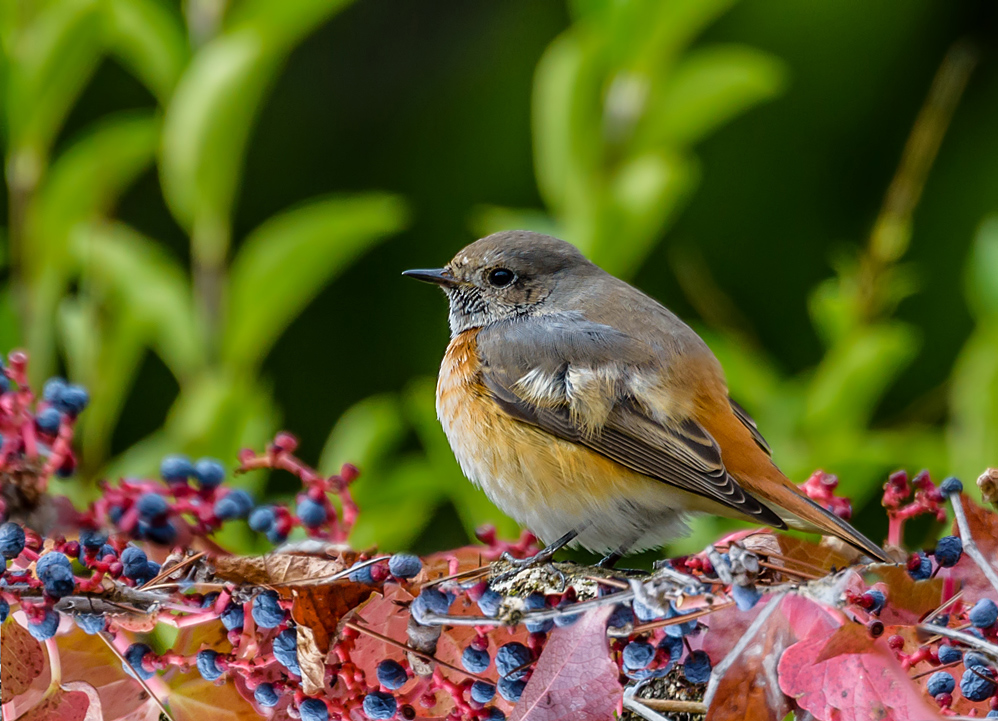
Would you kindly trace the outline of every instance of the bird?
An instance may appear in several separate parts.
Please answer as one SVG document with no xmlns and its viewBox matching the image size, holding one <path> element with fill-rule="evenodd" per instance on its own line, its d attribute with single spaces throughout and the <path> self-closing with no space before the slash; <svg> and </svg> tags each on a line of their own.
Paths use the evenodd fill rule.
<svg viewBox="0 0 998 721">
<path fill-rule="evenodd" d="M 627 554 L 659 547 L 687 532 L 690 515 L 707 513 L 782 529 L 797 529 L 836 537 L 875 560 L 891 562 L 885 551 L 839 517 L 810 499 L 774 464 L 769 446 L 751 416 L 731 398 L 719 360 L 695 331 L 659 302 L 589 261 L 573 244 L 547 235 L 521 230 L 495 233 L 467 245 L 443 268 L 406 270 L 402 275 L 440 286 L 449 300 L 450 340 L 441 364 L 436 390 L 436 413 L 464 475 L 481 488 L 497 507 L 546 543 L 545 551 L 574 545 L 605 555 L 601 564 L 610 567 Z"/>
</svg>

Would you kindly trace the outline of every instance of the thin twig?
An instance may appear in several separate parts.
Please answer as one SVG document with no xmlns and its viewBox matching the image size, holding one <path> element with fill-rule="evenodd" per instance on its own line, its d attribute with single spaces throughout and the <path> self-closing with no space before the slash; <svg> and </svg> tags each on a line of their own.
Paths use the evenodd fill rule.
<svg viewBox="0 0 998 721">
<path fill-rule="evenodd" d="M 965 645 L 976 649 L 986 654 L 992 658 L 998 661 L 998 645 L 993 644 L 966 633 L 947 628 L 928 625 L 918 625 L 917 629 L 932 635 L 942 636 L 948 638 L 959 641 Z"/>
<path fill-rule="evenodd" d="M 469 672 L 461 668 L 450 664 L 431 655 L 416 649 L 408 645 L 385 636 L 364 626 L 349 621 L 344 624 L 345 627 L 370 636 L 390 645 L 406 651 L 428 662 L 433 662 L 469 678 L 487 683 L 493 683 L 488 679 Z"/>
<path fill-rule="evenodd" d="M 781 592 L 773 596 L 768 604 L 759 614 L 736 644 L 720 663 L 713 668 L 709 680 L 707 689 L 703 701 L 705 706 L 709 707 L 718 688 L 720 680 L 752 641 L 755 636 L 780 604 L 787 592 Z"/>
<path fill-rule="evenodd" d="M 674 713 L 703 714 L 707 713 L 707 705 L 701 701 L 663 699 L 647 698 L 649 699 L 635 698 L 638 702 L 652 709 Z"/>
<path fill-rule="evenodd" d="M 179 585 L 180 581 L 174 581 L 165 584 L 161 583 L 182 568 L 190 565 L 208 554 L 204 550 L 186 558 L 174 564 L 168 568 L 162 569 L 160 573 L 141 587 L 145 590 L 157 590 L 160 588 L 166 588 Z"/>
<path fill-rule="evenodd" d="M 649 622 L 635 626 L 631 633 L 636 634 L 648 632 L 656 629 L 684 623 L 691 621 L 735 605 L 735 601 L 727 601 L 669 618 L 661 619 Z"/>
<path fill-rule="evenodd" d="M 794 576 L 807 580 L 817 580 L 824 577 L 800 570 L 794 569 L 760 560 L 758 562 L 760 567 L 775 570 L 785 575 Z"/>
<path fill-rule="evenodd" d="M 959 494 L 954 493 L 949 496 L 958 526 L 964 550 L 978 566 L 996 591 L 998 591 L 998 575 L 995 570 L 979 550 L 971 534 L 968 521 Z"/>
<path fill-rule="evenodd" d="M 365 567 L 370 566 L 376 563 L 391 558 L 387 555 L 372 558 L 362 562 L 357 563 L 337 573 L 312 579 L 308 579 L 308 585 L 317 585 L 332 582 L 348 576 L 352 573 Z M 266 585 L 273 588 L 295 585 L 300 585 L 303 581 L 299 580 L 267 584 Z"/>
<path fill-rule="evenodd" d="M 953 667 L 963 663 L 962 659 L 952 662 L 936 666 L 910 677 L 912 680 L 916 680 L 928 675 L 934 674 L 937 671 Z"/>
<path fill-rule="evenodd" d="M 155 702 L 164 716 L 170 721 L 174 721 L 173 717 L 162 702 L 151 689 L 141 675 L 141 671 L 135 668 L 131 663 L 117 648 L 105 632 L 101 632 L 96 634 L 101 638 L 123 665 L 132 670 L 132 675 L 139 683 L 145 691 Z"/>
</svg>

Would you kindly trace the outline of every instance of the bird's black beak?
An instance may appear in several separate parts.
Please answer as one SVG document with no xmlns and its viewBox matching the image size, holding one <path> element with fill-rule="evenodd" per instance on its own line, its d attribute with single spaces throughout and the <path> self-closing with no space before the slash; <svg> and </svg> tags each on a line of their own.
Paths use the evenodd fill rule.
<svg viewBox="0 0 998 721">
<path fill-rule="evenodd" d="M 446 287 L 455 286 L 458 282 L 446 267 L 437 269 L 415 269 L 403 271 L 402 275 L 426 282 L 435 284 Z"/>
</svg>

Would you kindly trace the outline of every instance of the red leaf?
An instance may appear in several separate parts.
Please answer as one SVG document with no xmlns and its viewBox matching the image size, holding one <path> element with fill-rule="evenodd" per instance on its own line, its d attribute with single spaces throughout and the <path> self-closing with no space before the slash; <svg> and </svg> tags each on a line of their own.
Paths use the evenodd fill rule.
<svg viewBox="0 0 998 721">
<path fill-rule="evenodd" d="M 12 620 L 3 625 L 2 637 L 3 641 L 0 645 L 0 679 L 2 683 L 2 703 L 8 703 L 13 697 L 24 693 L 41 674 L 45 666 L 45 653 L 40 643 L 31 636 L 25 627 Z"/>
<path fill-rule="evenodd" d="M 819 636 L 796 643 L 785 651 L 778 665 L 780 687 L 788 695 L 796 699 L 799 706 L 821 721 L 899 721 L 939 719 L 938 713 L 925 702 L 916 684 L 909 679 L 882 638 L 870 642 L 868 651 L 861 653 L 842 653 L 820 661 L 825 650 L 836 636 L 830 638 Z"/>
<path fill-rule="evenodd" d="M 998 552 L 998 514 L 980 506 L 965 494 L 961 494 L 961 501 L 966 514 L 971 536 L 986 559 L 995 559 Z M 960 587 L 963 592 L 963 600 L 971 605 L 983 597 L 993 597 L 995 590 L 974 561 L 965 552 L 957 564 L 944 572 L 960 582 Z M 959 536 L 959 530 L 954 520 L 953 533 Z M 992 567 L 998 568 L 992 561 Z"/>
<path fill-rule="evenodd" d="M 603 721 L 612 717 L 622 698 L 623 690 L 619 681 L 619 671 L 611 659 L 606 638 L 606 624 L 612 609 L 608 607 L 588 613 L 574 625 L 553 631 L 510 721 Z"/>
</svg>

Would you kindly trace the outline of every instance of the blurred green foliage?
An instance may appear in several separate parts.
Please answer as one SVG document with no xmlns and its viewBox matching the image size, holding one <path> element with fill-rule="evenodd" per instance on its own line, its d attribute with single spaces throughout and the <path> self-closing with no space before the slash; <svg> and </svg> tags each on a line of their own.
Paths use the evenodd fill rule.
<svg viewBox="0 0 998 721">
<path fill-rule="evenodd" d="M 461 474 L 434 417 L 431 371 L 445 343 L 443 302 L 396 279 L 402 267 L 440 263 L 470 238 L 510 226 L 543 230 L 570 239 L 606 269 L 640 284 L 693 322 L 724 363 L 733 395 L 756 417 L 783 469 L 798 481 L 820 466 L 838 474 L 865 522 L 873 522 L 882 474 L 900 465 L 971 477 L 998 460 L 998 222 L 994 197 L 971 203 L 966 180 L 993 149 L 964 127 L 941 152 L 942 190 L 928 173 L 974 60 L 959 44 L 922 103 L 946 48 L 979 22 L 970 9 L 890 2 L 873 10 L 858 0 L 820 9 L 751 0 L 578 0 L 564 1 L 444 2 L 416 10 L 381 0 L 238 0 L 229 4 L 202 0 L 13 0 L 0 7 L 2 106 L 7 212 L 0 263 L 0 347 L 28 346 L 37 378 L 64 371 L 94 395 L 81 432 L 84 477 L 152 472 L 167 451 L 232 459 L 240 445 L 260 445 L 280 424 L 303 435 L 305 455 L 317 453 L 334 418 L 320 466 L 329 473 L 349 459 L 364 470 L 356 543 L 402 548 L 495 521 L 506 535 L 516 531 Z M 923 240 L 919 227 L 947 239 L 980 222 L 976 235 L 945 256 Z M 987 93 L 970 88 L 969 120 L 990 129 Z M 707 518 L 690 547 L 718 530 Z M 842 157 L 866 158 L 853 173 Z M 923 188 L 929 211 L 915 216 Z"/>
</svg>

